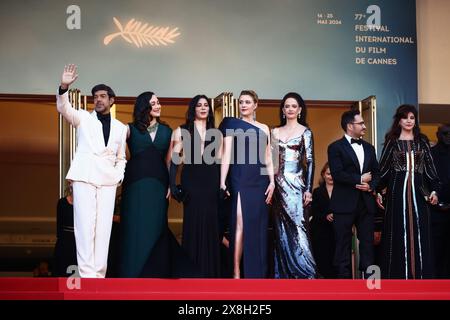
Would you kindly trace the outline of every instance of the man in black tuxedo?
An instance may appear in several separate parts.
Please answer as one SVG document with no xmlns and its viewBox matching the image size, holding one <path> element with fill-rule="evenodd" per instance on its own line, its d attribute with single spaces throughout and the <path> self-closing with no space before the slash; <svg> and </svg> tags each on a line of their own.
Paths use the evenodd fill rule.
<svg viewBox="0 0 450 320">
<path fill-rule="evenodd" d="M 351 257 L 352 225 L 356 226 L 359 242 L 360 263 L 359 268 L 363 273 L 363 278 L 368 267 L 374 264 L 374 215 L 376 211 L 376 205 L 373 193 L 379 181 L 379 171 L 374 146 L 361 139 L 366 130 L 363 119 L 358 110 L 351 110 L 343 113 L 341 120 L 341 126 L 345 132 L 344 137 L 330 144 L 328 148 L 328 157 L 329 165 L 334 184 L 330 202 L 330 211 L 334 213 L 334 225 L 336 244 L 334 263 L 339 278 L 351 278 Z"/>
</svg>

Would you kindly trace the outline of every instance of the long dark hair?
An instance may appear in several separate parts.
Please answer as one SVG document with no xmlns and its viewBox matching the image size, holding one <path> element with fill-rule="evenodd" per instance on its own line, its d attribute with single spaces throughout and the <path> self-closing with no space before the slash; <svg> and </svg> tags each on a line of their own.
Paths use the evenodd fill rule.
<svg viewBox="0 0 450 320">
<path fill-rule="evenodd" d="M 428 140 L 425 135 L 421 134 L 419 124 L 418 116 L 418 112 L 415 106 L 407 104 L 403 104 L 398 107 L 393 117 L 393 122 L 390 130 L 386 133 L 385 138 L 385 143 L 389 142 L 389 141 L 398 139 L 400 136 L 402 130 L 399 124 L 400 120 L 407 118 L 409 113 L 413 113 L 415 120 L 415 124 L 413 130 L 414 140 L 424 139 Z"/>
<path fill-rule="evenodd" d="M 298 105 L 301 109 L 301 113 L 300 118 L 297 118 L 297 122 L 307 127 L 308 126 L 306 122 L 307 112 L 307 108 L 305 103 L 302 97 L 298 93 L 294 92 L 288 92 L 283 98 L 280 104 L 279 116 L 280 120 L 280 127 L 285 125 L 287 121 L 285 117 L 283 117 L 284 113 L 283 112 L 284 105 L 286 101 L 288 98 L 292 98 L 296 100 L 298 104 Z"/>
<path fill-rule="evenodd" d="M 138 130 L 142 132 L 146 131 L 152 119 L 150 113 L 151 109 L 150 100 L 154 93 L 150 91 L 148 91 L 140 94 L 136 99 L 133 112 L 133 124 Z"/>
<path fill-rule="evenodd" d="M 209 110 L 207 119 L 206 128 L 207 129 L 213 128 L 215 127 L 214 122 L 214 115 L 210 102 L 209 98 L 205 95 L 195 95 L 197 96 L 193 97 L 189 103 L 188 108 L 186 115 L 186 120 L 185 125 L 191 134 L 193 133 L 194 129 L 194 124 L 196 112 L 196 110 L 195 110 L 200 99 L 204 98 L 208 102 L 208 106 Z"/>
</svg>

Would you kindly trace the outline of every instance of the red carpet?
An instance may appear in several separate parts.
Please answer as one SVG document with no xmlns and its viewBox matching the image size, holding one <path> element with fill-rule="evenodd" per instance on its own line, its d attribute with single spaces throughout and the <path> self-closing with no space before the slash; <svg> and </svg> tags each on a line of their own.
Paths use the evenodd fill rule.
<svg viewBox="0 0 450 320">
<path fill-rule="evenodd" d="M 68 289 L 67 282 L 73 287 L 75 279 L 69 278 L 0 278 L 0 299 L 5 300 L 23 299 L 46 300 L 163 300 L 450 300 L 450 280 L 380 280 L 381 289 L 369 289 L 365 280 L 247 280 L 217 279 L 213 280 L 199 279 L 80 279 L 80 289 Z"/>
</svg>

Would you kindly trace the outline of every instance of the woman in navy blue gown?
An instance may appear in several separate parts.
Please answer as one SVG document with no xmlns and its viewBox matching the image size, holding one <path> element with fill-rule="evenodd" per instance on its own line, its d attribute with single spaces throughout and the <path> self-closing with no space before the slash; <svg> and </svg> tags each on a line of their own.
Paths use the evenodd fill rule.
<svg viewBox="0 0 450 320">
<path fill-rule="evenodd" d="M 220 128 L 224 136 L 221 172 L 221 189 L 232 197 L 232 210 L 230 231 L 231 235 L 230 247 L 233 254 L 233 278 L 266 278 L 268 269 L 267 248 L 268 207 L 275 187 L 269 141 L 270 137 L 269 127 L 255 120 L 255 110 L 257 106 L 258 98 L 255 92 L 249 90 L 241 91 L 239 101 L 240 119 L 234 118 L 225 118 L 222 122 Z M 226 186 L 227 176 L 229 171 L 230 190 L 228 191 Z M 241 260 L 243 256 L 242 271 L 241 273 Z M 231 159 L 232 150 L 234 157 Z"/>
</svg>

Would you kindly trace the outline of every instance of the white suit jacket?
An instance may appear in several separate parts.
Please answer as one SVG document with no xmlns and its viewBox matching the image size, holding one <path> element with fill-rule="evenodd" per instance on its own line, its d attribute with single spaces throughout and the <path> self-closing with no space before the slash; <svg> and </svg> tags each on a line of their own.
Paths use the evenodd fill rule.
<svg viewBox="0 0 450 320">
<path fill-rule="evenodd" d="M 95 111 L 90 113 L 84 110 L 75 110 L 69 101 L 68 92 L 61 95 L 57 95 L 57 111 L 70 123 L 77 129 L 77 149 L 69 170 L 66 179 L 74 181 L 80 181 L 92 184 L 98 186 L 111 186 L 119 184 L 123 180 L 126 161 L 126 142 L 127 130 L 126 126 L 116 119 L 111 118 L 110 133 L 107 146 L 105 147 L 102 125 L 98 119 Z"/>
</svg>

